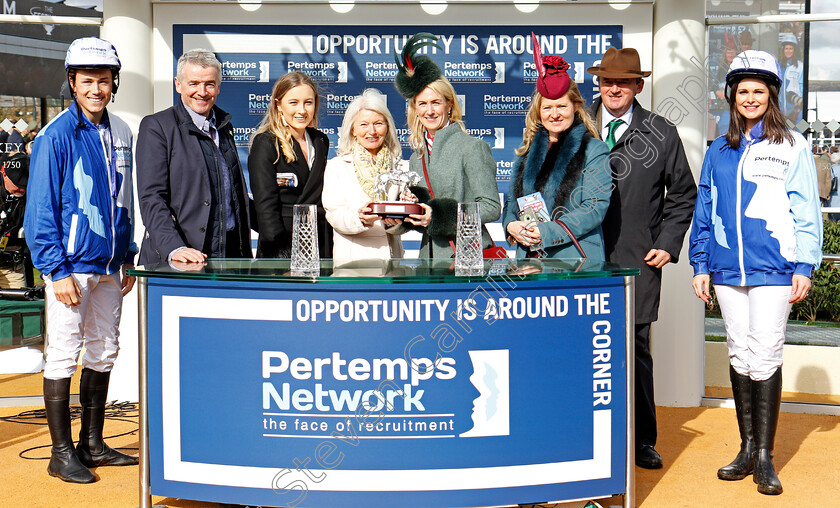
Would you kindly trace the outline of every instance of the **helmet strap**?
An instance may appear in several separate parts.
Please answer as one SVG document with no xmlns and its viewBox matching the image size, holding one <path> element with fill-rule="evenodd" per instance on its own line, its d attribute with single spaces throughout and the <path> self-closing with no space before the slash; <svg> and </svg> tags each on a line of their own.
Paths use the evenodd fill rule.
<svg viewBox="0 0 840 508">
<path fill-rule="evenodd" d="M 75 87 L 73 82 L 75 78 L 75 69 L 68 69 L 66 74 L 67 78 L 68 86 L 70 90 L 72 99 L 75 100 L 76 96 Z M 72 77 L 71 75 L 72 72 Z"/>
<path fill-rule="evenodd" d="M 84 124 L 82 120 L 82 117 L 81 108 L 77 101 L 75 104 L 77 112 L 77 124 L 75 128 L 74 129 L 74 138 L 78 140 L 78 131 L 79 129 L 84 128 Z"/>
<path fill-rule="evenodd" d="M 113 82 L 111 96 L 111 102 L 115 102 L 115 96 L 116 96 L 119 85 L 119 72 L 117 71 L 113 71 L 112 69 L 112 78 Z"/>
</svg>

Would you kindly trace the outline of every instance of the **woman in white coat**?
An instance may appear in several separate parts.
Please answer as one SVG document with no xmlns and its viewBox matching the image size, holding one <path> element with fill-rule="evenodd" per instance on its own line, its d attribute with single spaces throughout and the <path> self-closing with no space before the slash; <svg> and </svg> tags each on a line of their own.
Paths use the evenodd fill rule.
<svg viewBox="0 0 840 508">
<path fill-rule="evenodd" d="M 405 230 L 396 227 L 401 221 L 397 219 L 382 218 L 372 213 L 368 205 L 373 201 L 382 201 L 385 197 L 376 190 L 376 179 L 379 174 L 390 172 L 397 166 L 407 166 L 407 161 L 401 160 L 401 149 L 392 116 L 387 107 L 384 95 L 374 89 L 367 89 L 349 104 L 340 129 L 337 156 L 328 161 L 325 173 L 322 201 L 328 221 L 334 229 L 333 259 L 336 264 L 354 260 L 399 258 L 404 255 L 399 233 Z"/>
</svg>

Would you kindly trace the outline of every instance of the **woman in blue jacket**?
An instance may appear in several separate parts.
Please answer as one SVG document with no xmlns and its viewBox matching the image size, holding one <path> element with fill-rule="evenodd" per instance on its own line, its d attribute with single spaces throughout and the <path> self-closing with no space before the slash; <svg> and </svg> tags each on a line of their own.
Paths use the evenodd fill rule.
<svg viewBox="0 0 840 508">
<path fill-rule="evenodd" d="M 526 118 L 523 145 L 515 152 L 519 156 L 511 180 L 511 187 L 502 217 L 509 240 L 517 245 L 517 257 L 584 258 L 603 261 L 605 257 L 601 224 L 609 206 L 612 182 L 607 144 L 598 139 L 597 131 L 585 108 L 584 102 L 576 85 L 569 77 L 566 70 L 569 66 L 562 58 L 550 55 L 543 58 L 534 37 L 534 60 L 540 75 Z M 545 203 L 547 220 L 542 221 L 523 216 L 517 199 L 540 193 Z"/>
<path fill-rule="evenodd" d="M 727 95 L 732 119 L 727 134 L 715 140 L 706 153 L 701 175 L 690 242 L 690 260 L 695 272 L 692 285 L 697 296 L 708 303 L 710 281 L 714 283 L 726 329 L 730 363 L 730 375 L 741 439 L 741 449 L 734 461 L 717 472 L 722 480 L 740 480 L 752 473 L 760 493 L 774 495 L 783 492 L 774 468 L 772 454 L 780 404 L 782 352 L 788 315 L 792 304 L 804 299 L 810 290 L 812 271 L 819 266 L 822 254 L 822 225 L 814 160 L 807 142 L 800 134 L 787 129 L 779 103 L 781 71 L 777 60 L 769 53 L 751 50 L 742 53 L 734 60 L 727 75 Z"/>
<path fill-rule="evenodd" d="M 779 57 L 783 71 L 782 76 L 782 84 L 779 97 L 781 110 L 794 124 L 803 119 L 802 104 L 802 97 L 804 81 L 804 65 L 799 56 L 799 43 L 797 37 L 791 33 L 783 33 L 781 37 L 782 50 Z"/>
</svg>

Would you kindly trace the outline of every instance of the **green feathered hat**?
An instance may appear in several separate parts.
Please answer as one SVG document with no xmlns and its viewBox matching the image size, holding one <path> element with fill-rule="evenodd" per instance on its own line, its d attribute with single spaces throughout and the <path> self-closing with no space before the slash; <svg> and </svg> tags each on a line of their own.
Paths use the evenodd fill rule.
<svg viewBox="0 0 840 508">
<path fill-rule="evenodd" d="M 430 33 L 421 32 L 414 35 L 406 42 L 402 51 L 402 63 L 396 50 L 394 56 L 399 70 L 395 80 L 395 86 L 399 93 L 407 99 L 411 99 L 417 95 L 430 84 L 442 76 L 442 72 L 436 63 L 429 57 L 416 54 L 419 49 L 425 46 L 433 46 L 443 50 L 437 43 L 438 38 Z"/>
</svg>

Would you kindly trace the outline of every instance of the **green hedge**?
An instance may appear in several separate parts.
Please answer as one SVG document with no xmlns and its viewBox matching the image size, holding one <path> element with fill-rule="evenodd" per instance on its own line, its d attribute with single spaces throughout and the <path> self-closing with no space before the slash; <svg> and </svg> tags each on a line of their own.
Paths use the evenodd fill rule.
<svg viewBox="0 0 840 508">
<path fill-rule="evenodd" d="M 791 316 L 794 319 L 813 321 L 821 320 L 840 321 L 840 268 L 834 263 L 824 262 L 814 274 L 812 282 L 812 288 L 808 297 L 804 300 L 793 305 Z M 823 253 L 840 254 L 840 221 L 824 221 L 824 234 Z"/>
<path fill-rule="evenodd" d="M 829 321 L 840 322 L 840 268 L 833 263 L 824 262 L 814 274 L 811 291 L 806 299 L 793 305 L 790 318 L 795 320 L 814 321 Z M 829 254 L 840 254 L 840 221 L 828 221 L 824 222 L 824 237 L 823 252 Z M 708 313 L 719 315 L 720 309 L 712 286 L 712 299 L 707 307 Z"/>
</svg>

